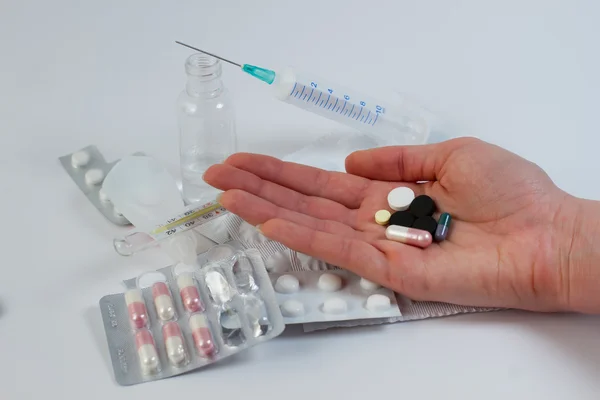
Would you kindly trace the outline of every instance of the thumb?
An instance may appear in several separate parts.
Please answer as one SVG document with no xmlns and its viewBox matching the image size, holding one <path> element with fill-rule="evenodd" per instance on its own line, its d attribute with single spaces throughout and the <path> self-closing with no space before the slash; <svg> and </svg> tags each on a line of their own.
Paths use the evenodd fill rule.
<svg viewBox="0 0 600 400">
<path fill-rule="evenodd" d="M 345 165 L 346 171 L 351 174 L 375 180 L 412 182 L 423 181 L 433 181 L 439 179 L 442 168 L 452 153 L 457 149 L 473 143 L 477 139 L 469 138 L 458 138 L 439 143 L 423 145 L 393 146 L 377 148 L 353 152 L 346 158 Z"/>
</svg>

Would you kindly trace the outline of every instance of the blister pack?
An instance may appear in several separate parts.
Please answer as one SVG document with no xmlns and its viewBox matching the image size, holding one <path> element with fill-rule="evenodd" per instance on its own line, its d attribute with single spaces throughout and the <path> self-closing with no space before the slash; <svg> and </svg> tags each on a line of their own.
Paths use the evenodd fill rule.
<svg viewBox="0 0 600 400">
<path fill-rule="evenodd" d="M 181 264 L 146 273 L 124 282 L 127 290 L 123 293 L 104 296 L 99 302 L 115 377 L 120 385 L 130 385 L 167 378 L 207 366 L 277 336 L 284 331 L 284 323 L 273 289 L 260 254 L 254 249 L 243 250 L 234 244 L 215 247 L 199 257 L 195 267 Z"/>
<path fill-rule="evenodd" d="M 284 273 L 269 273 L 270 277 L 286 324 L 293 324 L 329 321 L 344 321 L 362 319 L 401 317 L 401 313 L 395 295 L 391 290 L 381 287 L 346 270 L 330 270 L 328 271 L 291 271 Z"/>
<path fill-rule="evenodd" d="M 63 167 L 72 179 L 93 205 L 111 222 L 118 225 L 130 225 L 130 223 L 112 204 L 109 198 L 102 192 L 102 182 L 108 173 L 119 160 L 108 163 L 104 158 L 96 146 L 91 145 L 72 153 L 58 158 Z M 133 155 L 143 155 L 143 153 L 138 152 Z"/>
</svg>

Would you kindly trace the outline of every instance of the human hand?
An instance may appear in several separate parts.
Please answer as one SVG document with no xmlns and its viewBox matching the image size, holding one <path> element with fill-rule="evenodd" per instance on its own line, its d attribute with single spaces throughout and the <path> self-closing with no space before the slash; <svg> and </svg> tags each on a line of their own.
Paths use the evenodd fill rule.
<svg viewBox="0 0 600 400">
<path fill-rule="evenodd" d="M 203 176 L 207 183 L 224 191 L 220 199 L 222 205 L 251 224 L 258 225 L 265 236 L 295 250 L 348 270 L 415 300 L 439 301 L 465 305 L 517 308 L 539 311 L 573 310 L 578 299 L 571 293 L 569 249 L 575 232 L 573 198 L 555 186 L 549 177 L 536 165 L 501 148 L 473 138 L 459 138 L 436 144 L 379 148 L 353 153 L 346 160 L 347 173 L 329 172 L 302 165 L 284 162 L 269 156 L 242 153 L 231 156 L 222 164 L 212 166 Z M 385 239 L 385 228 L 374 223 L 374 213 L 387 207 L 387 193 L 397 186 L 409 186 L 417 195 L 426 194 L 436 201 L 438 211 L 450 213 L 453 219 L 447 240 L 422 249 Z"/>
</svg>

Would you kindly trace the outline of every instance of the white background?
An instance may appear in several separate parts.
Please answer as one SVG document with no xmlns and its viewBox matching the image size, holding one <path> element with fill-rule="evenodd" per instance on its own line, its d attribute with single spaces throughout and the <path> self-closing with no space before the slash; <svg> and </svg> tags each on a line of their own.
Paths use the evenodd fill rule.
<svg viewBox="0 0 600 400">
<path fill-rule="evenodd" d="M 177 171 L 177 135 L 173 104 L 184 83 L 183 61 L 191 52 L 173 43 L 176 39 L 223 54 L 235 60 L 273 68 L 291 64 L 351 86 L 367 86 L 370 80 L 418 96 L 457 127 L 450 135 L 474 135 L 517 152 L 544 167 L 559 186 L 579 196 L 600 199 L 598 179 L 598 115 L 600 84 L 600 1 L 480 1 L 312 1 L 148 1 L 0 0 L 0 169 L 2 221 L 0 283 L 0 396 L 3 400 L 47 398 L 174 399 L 182 398 L 273 399 L 342 398 L 373 398 L 542 399 L 597 399 L 600 388 L 600 320 L 594 317 L 506 312 L 304 335 L 293 330 L 218 367 L 162 381 L 130 387 L 118 387 L 113 378 L 97 304 L 101 296 L 120 290 L 119 281 L 168 264 L 168 260 L 155 252 L 124 259 L 112 251 L 111 239 L 122 231 L 104 220 L 60 167 L 57 157 L 95 143 L 110 161 L 136 151 L 146 151 Z M 281 156 L 340 126 L 273 100 L 263 84 L 225 66 L 223 78 L 236 97 L 241 149 Z"/>
</svg>

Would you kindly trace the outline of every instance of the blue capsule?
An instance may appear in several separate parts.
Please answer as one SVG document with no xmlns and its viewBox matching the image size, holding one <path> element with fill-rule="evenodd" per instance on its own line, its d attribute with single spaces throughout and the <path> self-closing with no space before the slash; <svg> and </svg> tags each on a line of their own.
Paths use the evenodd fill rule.
<svg viewBox="0 0 600 400">
<path fill-rule="evenodd" d="M 449 229 L 451 221 L 451 216 L 447 213 L 442 213 L 438 221 L 438 224 L 434 236 L 435 242 L 440 242 L 446 239 Z"/>
</svg>

